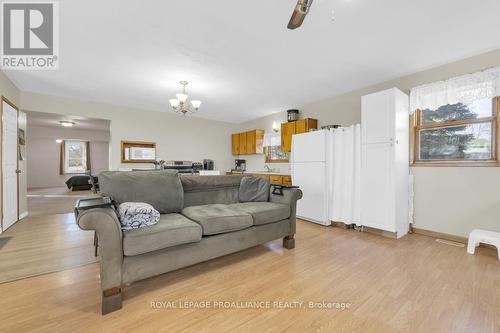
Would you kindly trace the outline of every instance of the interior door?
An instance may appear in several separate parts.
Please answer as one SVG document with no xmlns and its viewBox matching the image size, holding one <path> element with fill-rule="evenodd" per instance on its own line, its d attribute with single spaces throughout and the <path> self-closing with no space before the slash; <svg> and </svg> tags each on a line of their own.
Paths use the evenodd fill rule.
<svg viewBox="0 0 500 333">
<path fill-rule="evenodd" d="M 394 161 L 394 147 L 392 143 L 362 144 L 362 157 L 361 182 L 362 186 L 361 197 L 361 225 L 394 232 L 395 232 L 394 209 Z"/>
<path fill-rule="evenodd" d="M 18 132 L 18 110 L 2 99 L 2 176 L 3 192 L 2 196 L 3 230 L 4 231 L 18 221 Z"/>
</svg>

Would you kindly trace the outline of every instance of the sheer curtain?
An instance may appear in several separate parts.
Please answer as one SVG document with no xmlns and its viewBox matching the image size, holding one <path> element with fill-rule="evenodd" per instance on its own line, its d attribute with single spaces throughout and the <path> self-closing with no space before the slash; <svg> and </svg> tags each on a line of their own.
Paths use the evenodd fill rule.
<svg viewBox="0 0 500 333">
<path fill-rule="evenodd" d="M 500 95 L 500 67 L 496 67 L 488 70 L 456 77 L 445 81 L 441 81 L 416 87 L 411 89 L 410 98 L 410 112 L 419 109 L 429 109 L 434 110 L 443 105 L 450 104 L 454 104 L 459 102 L 468 105 L 477 100 L 496 97 Z"/>
<path fill-rule="evenodd" d="M 329 137 L 330 160 L 328 164 L 330 169 L 329 174 L 331 178 L 330 194 L 329 215 L 330 220 L 347 224 L 360 224 L 360 184 L 361 162 L 361 143 L 360 124 L 356 125 L 330 130 Z"/>
</svg>

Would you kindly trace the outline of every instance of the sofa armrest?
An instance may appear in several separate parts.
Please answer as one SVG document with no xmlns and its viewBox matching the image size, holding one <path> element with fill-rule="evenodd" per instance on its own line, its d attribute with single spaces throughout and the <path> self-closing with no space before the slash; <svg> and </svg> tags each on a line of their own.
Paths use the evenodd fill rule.
<svg viewBox="0 0 500 333">
<path fill-rule="evenodd" d="M 272 194 L 272 190 L 271 189 L 270 197 L 269 201 L 271 202 L 285 204 L 290 206 L 291 210 L 290 218 L 291 224 L 291 235 L 295 234 L 296 228 L 296 211 L 297 201 L 302 198 L 302 191 L 297 188 L 283 188 L 283 195 Z"/>
<path fill-rule="evenodd" d="M 111 288 L 121 287 L 123 252 L 121 225 L 115 212 L 112 208 L 95 208 L 83 211 L 78 215 L 77 224 L 82 230 L 94 230 L 97 234 L 99 245 L 99 249 L 101 269 L 101 285 L 103 291 Z"/>
</svg>

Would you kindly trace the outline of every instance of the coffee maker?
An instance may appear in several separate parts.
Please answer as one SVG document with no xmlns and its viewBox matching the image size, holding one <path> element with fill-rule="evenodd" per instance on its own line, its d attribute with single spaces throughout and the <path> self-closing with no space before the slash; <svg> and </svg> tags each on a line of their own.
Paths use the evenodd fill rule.
<svg viewBox="0 0 500 333">
<path fill-rule="evenodd" d="M 235 159 L 235 171 L 246 171 L 246 160 L 242 159 Z"/>
<path fill-rule="evenodd" d="M 204 170 L 214 170 L 214 161 L 210 159 L 204 159 L 203 162 L 203 166 Z"/>
</svg>

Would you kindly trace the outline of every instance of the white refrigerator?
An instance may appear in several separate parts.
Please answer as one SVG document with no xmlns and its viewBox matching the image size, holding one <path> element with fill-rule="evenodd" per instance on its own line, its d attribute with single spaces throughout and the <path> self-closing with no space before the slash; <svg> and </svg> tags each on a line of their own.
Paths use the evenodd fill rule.
<svg viewBox="0 0 500 333">
<path fill-rule="evenodd" d="M 297 217 L 309 221 L 328 226 L 331 224 L 328 217 L 329 188 L 330 180 L 327 172 L 328 168 L 327 164 L 328 158 L 327 154 L 329 142 L 328 137 L 330 133 L 325 130 L 317 131 L 294 135 L 292 138 L 291 167 L 292 175 L 292 184 L 300 187 L 303 193 L 303 198 L 297 202 Z"/>
</svg>

